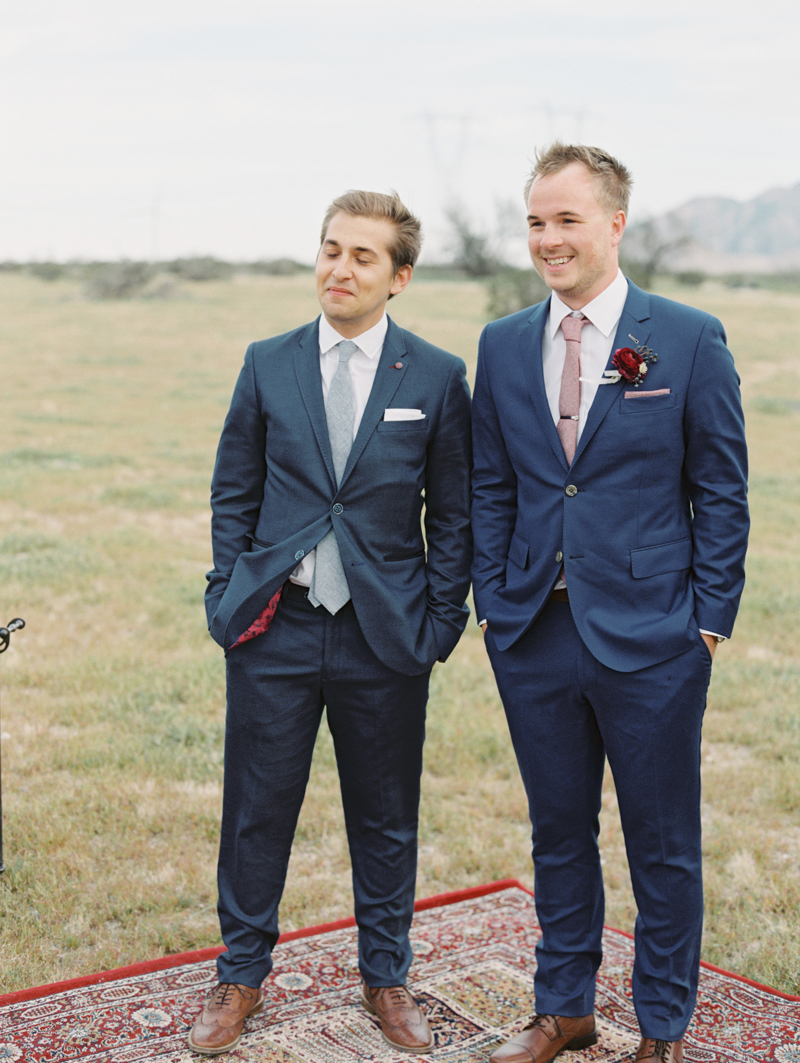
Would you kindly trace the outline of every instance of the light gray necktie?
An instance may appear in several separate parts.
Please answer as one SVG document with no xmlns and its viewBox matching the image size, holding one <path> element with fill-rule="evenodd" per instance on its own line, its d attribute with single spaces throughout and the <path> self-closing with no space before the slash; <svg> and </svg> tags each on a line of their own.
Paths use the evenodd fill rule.
<svg viewBox="0 0 800 1063">
<path fill-rule="evenodd" d="M 355 410 L 353 388 L 349 368 L 349 359 L 358 348 L 354 341 L 344 340 L 337 345 L 339 362 L 327 394 L 326 409 L 329 436 L 337 485 L 339 485 L 352 447 Z M 335 531 L 331 528 L 317 545 L 313 578 L 308 600 L 315 606 L 322 604 L 330 613 L 335 614 L 349 601 L 351 596 L 343 568 Z"/>
</svg>

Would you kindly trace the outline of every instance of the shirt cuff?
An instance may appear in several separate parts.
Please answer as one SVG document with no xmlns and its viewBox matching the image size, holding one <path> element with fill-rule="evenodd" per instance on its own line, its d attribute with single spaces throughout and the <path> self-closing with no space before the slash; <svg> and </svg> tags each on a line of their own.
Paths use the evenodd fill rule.
<svg viewBox="0 0 800 1063">
<path fill-rule="evenodd" d="M 699 629 L 701 634 L 709 635 L 710 636 L 716 638 L 717 642 L 722 642 L 728 640 L 728 636 L 722 636 L 717 633 L 703 629 Z"/>
</svg>

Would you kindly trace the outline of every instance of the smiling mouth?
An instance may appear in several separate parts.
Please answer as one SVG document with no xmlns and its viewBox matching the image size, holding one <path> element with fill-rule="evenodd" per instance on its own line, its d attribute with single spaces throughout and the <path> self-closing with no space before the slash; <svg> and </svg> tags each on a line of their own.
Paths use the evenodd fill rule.
<svg viewBox="0 0 800 1063">
<path fill-rule="evenodd" d="M 571 260 L 572 256 L 565 256 L 567 257 L 551 258 L 549 259 L 545 258 L 544 260 L 549 267 L 556 267 L 567 264 Z"/>
</svg>

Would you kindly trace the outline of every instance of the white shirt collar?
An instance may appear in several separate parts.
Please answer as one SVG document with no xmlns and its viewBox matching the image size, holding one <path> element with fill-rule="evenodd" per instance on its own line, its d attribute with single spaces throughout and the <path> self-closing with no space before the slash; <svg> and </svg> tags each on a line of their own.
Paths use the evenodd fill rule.
<svg viewBox="0 0 800 1063">
<path fill-rule="evenodd" d="M 382 349 L 388 327 L 388 318 L 385 312 L 377 324 L 353 339 L 357 346 L 368 358 L 373 359 L 379 355 Z M 324 355 L 345 338 L 338 333 L 328 321 L 324 315 L 320 315 L 319 331 L 319 339 L 320 353 Z"/>
<path fill-rule="evenodd" d="M 596 297 L 580 310 L 604 336 L 609 337 L 616 328 L 622 313 L 628 293 L 628 282 L 619 269 L 616 278 Z M 574 312 L 552 291 L 548 321 L 549 333 L 552 339 L 558 331 L 564 317 Z"/>
</svg>

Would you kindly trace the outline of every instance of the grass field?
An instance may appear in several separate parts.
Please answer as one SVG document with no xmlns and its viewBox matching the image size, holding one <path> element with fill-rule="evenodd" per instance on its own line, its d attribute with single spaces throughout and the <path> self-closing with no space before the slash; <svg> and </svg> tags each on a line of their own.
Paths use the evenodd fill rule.
<svg viewBox="0 0 800 1063">
<path fill-rule="evenodd" d="M 230 282 L 184 284 L 168 299 L 109 303 L 85 301 L 76 283 L 0 274 L 0 356 L 2 368 L 2 441 L 0 459 L 0 624 L 20 615 L 28 622 L 0 660 L 5 873 L 0 880 L 0 993 L 219 942 L 215 906 L 215 864 L 221 788 L 224 685 L 222 654 L 206 634 L 202 597 L 210 561 L 208 487 L 218 435 L 247 342 L 309 321 L 317 312 L 311 277 L 236 277 Z M 800 296 L 708 288 L 664 291 L 722 317 L 742 376 L 752 458 L 753 532 L 744 602 L 735 637 L 717 653 L 705 729 L 704 792 L 707 910 L 704 959 L 800 995 L 800 661 L 797 645 L 800 600 Z M 513 876 L 532 886 L 526 804 L 480 635 L 472 623 L 449 663 L 434 670 L 424 779 L 418 896 Z M 349 870 L 331 744 L 322 729 L 281 913 L 283 930 L 329 920 L 351 912 Z M 476 283 L 416 280 L 389 308 L 397 322 L 464 357 L 472 368 L 487 297 Z M 605 791 L 602 838 L 609 924 L 630 930 L 634 912 L 611 780 Z"/>
</svg>

